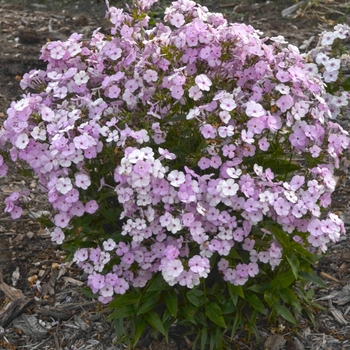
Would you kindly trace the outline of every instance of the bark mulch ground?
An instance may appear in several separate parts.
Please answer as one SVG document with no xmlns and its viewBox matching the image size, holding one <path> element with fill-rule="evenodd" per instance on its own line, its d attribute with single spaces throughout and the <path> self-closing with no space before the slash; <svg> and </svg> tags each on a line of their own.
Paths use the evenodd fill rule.
<svg viewBox="0 0 350 350">
<path fill-rule="evenodd" d="M 35 179 L 28 179 L 13 168 L 6 177 L 0 179 L 0 349 L 28 349 L 99 350 L 126 349 L 124 344 L 116 345 L 113 325 L 106 320 L 109 310 L 84 294 L 83 289 L 87 277 L 71 263 L 65 261 L 65 252 L 51 242 L 48 232 L 37 224 L 33 217 L 36 213 L 50 215 L 49 209 Z M 1 0 L 0 8 L 0 126 L 6 117 L 6 111 L 11 101 L 20 98 L 22 93 L 18 84 L 22 75 L 33 68 L 43 68 L 43 63 L 38 60 L 40 49 L 46 41 L 65 40 L 73 32 L 83 33 L 87 39 L 95 28 L 109 26 L 103 19 L 105 8 L 103 3 L 92 0 L 66 0 L 58 2 L 34 2 L 15 0 Z M 298 329 L 291 329 L 281 321 L 281 325 L 273 327 L 261 322 L 258 326 L 263 346 L 254 340 L 248 343 L 244 332 L 238 334 L 231 349 L 316 350 L 345 350 L 350 348 L 350 236 L 344 235 L 339 242 L 330 246 L 329 252 L 315 268 L 319 275 L 329 286 L 328 290 L 315 288 L 315 298 L 325 307 L 325 311 L 315 313 L 316 325 L 312 326 L 306 319 L 301 319 Z M 246 22 L 270 36 L 283 35 L 288 41 L 304 50 L 311 48 L 317 43 L 318 34 L 338 23 L 350 23 L 350 5 L 348 0 L 327 0 L 299 1 L 298 7 L 290 8 L 297 3 L 293 0 L 260 2 L 231 0 L 219 0 L 211 2 L 206 0 L 204 4 L 212 11 L 223 12 L 231 21 Z M 6 214 L 2 213 L 4 197 L 14 191 L 26 187 L 31 189 L 30 195 L 33 212 L 25 214 L 20 220 L 14 221 Z M 350 233 L 350 218 L 348 204 L 350 196 L 350 182 L 345 171 L 340 178 L 338 188 L 334 195 L 333 208 L 344 216 L 348 231 Z M 170 338 L 169 344 L 156 341 L 146 335 L 137 350 L 183 350 L 191 347 L 191 340 L 178 334 Z M 155 8 L 155 16 L 165 6 L 162 0 Z M 349 118 L 340 122 L 349 131 Z M 289 17 L 281 15 L 289 12 Z"/>
</svg>

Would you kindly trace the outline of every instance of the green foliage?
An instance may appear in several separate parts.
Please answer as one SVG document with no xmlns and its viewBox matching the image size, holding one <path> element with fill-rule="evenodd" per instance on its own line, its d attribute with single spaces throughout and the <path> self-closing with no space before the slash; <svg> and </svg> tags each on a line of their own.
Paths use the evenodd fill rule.
<svg viewBox="0 0 350 350">
<path fill-rule="evenodd" d="M 209 282 L 209 279 L 203 280 L 201 284 L 189 290 L 178 285 L 171 287 L 164 281 L 161 275 L 155 275 L 144 289 L 132 289 L 124 295 L 120 295 L 111 302 L 109 307 L 112 311 L 108 318 L 114 322 L 118 340 L 133 349 L 148 329 L 152 330 L 153 337 L 164 337 L 168 342 L 173 330 L 186 333 L 193 345 L 192 349 L 211 350 L 229 349 L 237 330 L 246 329 L 248 339 L 253 335 L 258 338 L 256 324 L 257 320 L 263 319 L 272 324 L 279 322 L 281 318 L 296 328 L 302 314 L 314 322 L 313 315 L 316 309 L 323 308 L 313 301 L 313 290 L 310 286 L 326 287 L 322 280 L 313 272 L 312 266 L 320 257 L 310 252 L 294 241 L 275 224 L 266 222 L 266 226 L 284 248 L 284 255 L 281 263 L 273 273 L 261 273 L 249 284 L 242 286 L 235 286 L 229 283 Z M 239 255 L 235 255 L 239 262 L 243 258 Z"/>
</svg>

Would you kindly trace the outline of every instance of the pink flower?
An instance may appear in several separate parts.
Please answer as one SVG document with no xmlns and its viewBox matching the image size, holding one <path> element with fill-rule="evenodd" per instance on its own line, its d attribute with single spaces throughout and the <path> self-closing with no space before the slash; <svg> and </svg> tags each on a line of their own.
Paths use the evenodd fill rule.
<svg viewBox="0 0 350 350">
<path fill-rule="evenodd" d="M 314 236 L 319 236 L 323 234 L 323 232 L 321 228 L 321 223 L 319 219 L 312 219 L 309 223 L 307 229 L 313 237 Z"/>
<path fill-rule="evenodd" d="M 67 227 L 70 220 L 70 217 L 65 213 L 59 213 L 61 214 L 56 214 L 54 217 L 54 221 L 55 225 L 61 228 L 63 228 Z"/>
<path fill-rule="evenodd" d="M 210 159 L 206 158 L 207 157 L 203 157 L 199 160 L 198 165 L 201 170 L 204 170 L 210 167 Z"/>
<path fill-rule="evenodd" d="M 110 98 L 118 98 L 120 94 L 121 90 L 117 85 L 113 85 L 111 86 L 105 90 L 105 95 Z"/>
<path fill-rule="evenodd" d="M 222 164 L 222 160 L 220 156 L 212 156 L 210 160 L 210 166 L 216 169 L 218 169 Z"/>
<path fill-rule="evenodd" d="M 89 187 L 91 183 L 90 178 L 88 175 L 81 173 L 76 173 L 75 176 L 75 184 L 76 186 L 85 190 L 86 189 Z"/>
<path fill-rule="evenodd" d="M 89 252 L 87 248 L 84 248 L 77 250 L 74 255 L 73 261 L 78 262 L 82 262 L 88 259 L 89 255 Z"/>
<path fill-rule="evenodd" d="M 294 191 L 297 191 L 305 182 L 305 178 L 304 176 L 296 175 L 294 175 L 289 184 L 290 184 L 290 188 Z"/>
<path fill-rule="evenodd" d="M 192 86 L 189 90 L 189 97 L 193 99 L 195 101 L 199 100 L 202 96 L 203 94 L 199 87 L 196 85 L 194 86 Z"/>
<path fill-rule="evenodd" d="M 65 47 L 64 49 L 63 43 L 57 42 L 51 42 L 48 46 L 49 49 L 51 49 L 50 55 L 53 59 L 58 60 L 62 59 L 66 52 Z"/>
<path fill-rule="evenodd" d="M 171 16 L 170 23 L 176 27 L 177 28 L 181 27 L 185 22 L 184 16 L 180 13 L 176 13 Z"/>
<path fill-rule="evenodd" d="M 172 260 L 166 260 L 164 263 L 164 268 L 162 269 L 162 273 L 164 277 L 169 279 L 169 277 L 171 278 L 175 278 L 179 276 L 183 270 L 183 266 L 180 260 L 176 259 Z"/>
<path fill-rule="evenodd" d="M 250 277 L 252 277 L 256 276 L 259 272 L 259 268 L 257 263 L 253 262 L 252 262 L 248 264 L 248 273 Z"/>
<path fill-rule="evenodd" d="M 163 252 L 164 256 L 167 260 L 173 260 L 177 258 L 179 256 L 180 252 L 177 248 L 172 245 L 170 245 L 166 247 Z"/>
<path fill-rule="evenodd" d="M 98 209 L 98 205 L 96 201 L 95 200 L 92 200 L 88 201 L 85 205 L 85 211 L 90 214 L 94 214 L 97 210 Z"/>
<path fill-rule="evenodd" d="M 287 216 L 291 207 L 290 205 L 284 198 L 280 197 L 275 201 L 274 206 L 274 208 L 277 214 L 278 215 L 283 216 Z"/>
<path fill-rule="evenodd" d="M 138 160 L 134 166 L 133 169 L 133 171 L 142 176 L 146 175 L 149 171 L 150 169 L 150 165 L 146 162 L 142 160 Z"/>
<path fill-rule="evenodd" d="M 254 101 L 249 101 L 246 106 L 246 114 L 250 117 L 255 117 L 257 118 L 265 115 L 266 113 L 262 105 Z"/>
<path fill-rule="evenodd" d="M 208 139 L 212 139 L 215 138 L 217 130 L 210 124 L 206 124 L 202 127 L 201 132 L 204 138 Z"/>
<path fill-rule="evenodd" d="M 117 294 L 125 294 L 128 289 L 129 289 L 129 285 L 124 278 L 118 278 L 118 281 L 115 283 L 114 288 L 114 292 Z"/>
<path fill-rule="evenodd" d="M 14 205 L 11 211 L 10 210 L 11 217 L 12 219 L 16 219 L 20 218 L 23 212 L 23 209 L 21 207 Z"/>
<path fill-rule="evenodd" d="M 220 100 L 220 108 L 226 111 L 230 111 L 229 112 L 236 108 L 236 103 L 232 96 L 230 95 L 226 96 L 225 96 L 221 99 Z"/>
<path fill-rule="evenodd" d="M 158 73 L 156 71 L 148 69 L 149 70 L 146 70 L 143 76 L 143 78 L 146 82 L 150 83 L 154 82 L 158 80 Z"/>
<path fill-rule="evenodd" d="M 276 105 L 280 108 L 281 112 L 283 113 L 290 109 L 293 105 L 294 102 L 292 96 L 290 95 L 283 95 L 276 101 Z"/>
<path fill-rule="evenodd" d="M 201 277 L 207 277 L 210 265 L 208 259 L 204 257 L 204 258 L 198 255 L 194 255 L 189 261 L 188 264 L 190 268 L 191 271 L 198 274 Z"/>
</svg>

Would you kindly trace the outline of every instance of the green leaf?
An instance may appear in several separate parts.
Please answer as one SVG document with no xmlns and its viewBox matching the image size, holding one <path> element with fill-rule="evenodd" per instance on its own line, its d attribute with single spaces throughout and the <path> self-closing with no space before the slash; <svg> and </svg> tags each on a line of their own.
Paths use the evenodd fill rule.
<svg viewBox="0 0 350 350">
<path fill-rule="evenodd" d="M 230 251 L 229 255 L 226 257 L 237 260 L 241 260 L 241 261 L 243 260 L 241 256 L 238 253 L 235 248 L 232 248 Z"/>
<path fill-rule="evenodd" d="M 221 329 L 217 327 L 216 330 L 215 339 L 216 337 L 215 342 L 215 350 L 222 350 L 223 346 L 222 340 L 223 338 L 222 330 Z"/>
<path fill-rule="evenodd" d="M 128 292 L 128 293 L 121 295 L 117 296 L 113 301 L 111 301 L 108 307 L 111 308 L 120 308 L 124 306 L 136 303 L 138 300 L 139 299 L 137 295 Z"/>
<path fill-rule="evenodd" d="M 289 288 L 285 288 L 287 289 L 283 289 L 279 290 L 279 294 L 282 300 L 287 304 L 291 305 L 300 313 L 302 310 L 302 308 L 299 300 L 295 293 Z"/>
<path fill-rule="evenodd" d="M 114 327 L 116 335 L 118 338 L 122 338 L 122 337 L 124 333 L 124 321 L 121 317 L 120 319 L 114 319 L 113 324 L 114 322 Z"/>
<path fill-rule="evenodd" d="M 169 121 L 173 122 L 176 121 L 184 121 L 188 119 L 186 119 L 187 115 L 183 114 L 181 115 L 177 115 L 169 119 Z"/>
<path fill-rule="evenodd" d="M 141 336 L 143 335 L 147 325 L 147 322 L 143 319 L 145 318 L 137 317 L 136 317 L 134 321 L 135 327 L 136 327 L 135 332 L 135 334 L 133 338 L 133 346 L 135 347 L 137 344 Z"/>
<path fill-rule="evenodd" d="M 345 91 L 350 91 L 350 77 L 349 77 L 342 83 L 342 87 L 343 87 Z"/>
<path fill-rule="evenodd" d="M 140 306 L 137 312 L 137 315 L 140 315 L 148 312 L 152 310 L 158 303 L 160 299 L 160 295 L 159 292 L 153 293 L 155 292 L 150 292 L 152 293 L 145 293 L 142 298 L 140 302 Z"/>
<path fill-rule="evenodd" d="M 232 294 L 231 297 L 232 302 L 234 306 L 237 306 L 238 300 L 238 294 Z"/>
<path fill-rule="evenodd" d="M 112 312 L 107 318 L 107 320 L 111 321 L 112 320 L 122 319 L 125 318 L 135 315 L 135 311 L 133 307 L 129 305 L 121 308 L 119 308 Z"/>
<path fill-rule="evenodd" d="M 314 254 L 310 252 L 299 244 L 300 243 L 295 242 L 291 242 L 289 246 L 290 250 L 292 250 L 295 252 L 300 254 L 305 260 L 311 264 L 315 264 L 316 262 L 322 258 L 322 256 L 320 255 Z"/>
<path fill-rule="evenodd" d="M 214 350 L 215 348 L 215 337 L 213 333 L 209 333 L 210 335 L 210 341 L 209 348 L 210 350 Z"/>
<path fill-rule="evenodd" d="M 205 350 L 205 348 L 207 341 L 208 336 L 207 327 L 203 327 L 201 331 L 201 350 Z"/>
<path fill-rule="evenodd" d="M 204 303 L 204 299 L 203 295 L 204 295 L 203 291 L 197 289 L 193 289 L 186 293 L 186 295 L 188 300 L 194 305 L 198 307 L 202 306 Z"/>
<path fill-rule="evenodd" d="M 309 319 L 312 323 L 313 327 L 316 327 L 316 324 L 313 312 L 306 308 L 305 307 L 304 311 L 307 315 Z"/>
<path fill-rule="evenodd" d="M 290 159 L 285 156 L 281 155 L 276 157 L 276 152 L 272 155 L 270 157 L 266 157 L 265 151 L 264 153 L 258 154 L 252 158 L 248 160 L 250 163 L 262 165 L 265 169 L 270 168 L 273 173 L 277 175 L 286 175 L 295 171 L 301 169 L 301 166 L 297 164 L 291 162 Z M 278 154 L 281 150 L 276 150 Z"/>
<path fill-rule="evenodd" d="M 165 337 L 167 341 L 168 335 L 168 334 L 164 327 L 162 322 L 160 318 L 156 312 L 155 311 L 151 311 L 144 315 L 144 318 L 146 321 L 150 326 L 158 331 L 165 336 Z"/>
<path fill-rule="evenodd" d="M 251 286 L 247 288 L 247 289 L 259 294 L 263 294 L 266 287 L 265 287 L 262 285 L 255 284 Z"/>
<path fill-rule="evenodd" d="M 146 289 L 147 292 L 156 291 L 161 291 L 165 290 L 168 285 L 163 278 L 161 274 L 158 274 L 151 282 L 149 286 Z"/>
<path fill-rule="evenodd" d="M 165 301 L 167 308 L 174 317 L 176 317 L 178 312 L 178 298 L 177 294 L 174 293 L 169 291 L 165 297 Z"/>
<path fill-rule="evenodd" d="M 299 261 L 297 257 L 293 254 L 288 254 L 288 252 L 285 256 L 291 268 L 293 273 L 296 280 L 298 279 L 299 267 Z"/>
<path fill-rule="evenodd" d="M 98 295 L 98 293 L 94 293 L 88 288 L 81 288 L 81 290 L 82 294 L 89 298 L 98 298 L 99 293 Z"/>
<path fill-rule="evenodd" d="M 185 319 L 194 324 L 197 325 L 197 323 L 194 317 L 198 309 L 197 307 L 189 306 L 185 306 L 181 308 L 181 310 L 182 314 Z"/>
<path fill-rule="evenodd" d="M 269 289 L 265 291 L 264 295 L 264 299 L 266 302 L 270 307 L 280 299 L 276 291 L 271 291 L 273 290 Z"/>
<path fill-rule="evenodd" d="M 206 316 L 214 323 L 220 327 L 225 328 L 227 327 L 223 317 L 222 316 L 222 311 L 220 307 L 217 304 L 210 302 L 206 304 Z"/>
<path fill-rule="evenodd" d="M 288 248 L 288 247 L 290 244 L 290 236 L 286 233 L 277 227 L 276 224 L 275 224 L 271 222 L 267 222 L 269 223 L 266 223 L 266 228 L 274 235 L 278 242 L 282 247 L 283 248 Z"/>
<path fill-rule="evenodd" d="M 228 282 L 227 281 L 227 285 L 229 293 L 232 299 L 233 296 L 239 296 L 244 299 L 244 292 L 242 286 L 236 286 Z"/>
<path fill-rule="evenodd" d="M 319 278 L 316 274 L 302 271 L 300 271 L 299 274 L 300 277 L 305 280 L 305 281 L 314 283 L 319 286 L 323 288 L 328 288 L 327 284 L 325 284 L 325 282 Z"/>
<path fill-rule="evenodd" d="M 204 326 L 207 326 L 207 320 L 208 320 L 206 316 L 205 314 L 204 316 L 204 313 L 200 311 L 201 312 L 197 312 L 194 316 L 194 318 L 196 322 L 196 324 Z"/>
<path fill-rule="evenodd" d="M 252 293 L 246 293 L 245 296 L 245 298 L 248 302 L 254 309 L 258 311 L 262 314 L 266 315 L 266 312 L 265 307 L 261 300 L 258 298 L 256 294 Z"/>
<path fill-rule="evenodd" d="M 236 309 L 237 308 L 232 299 L 233 298 L 225 300 L 221 303 L 222 307 L 222 313 L 225 314 L 233 314 L 233 313 Z"/>
<path fill-rule="evenodd" d="M 243 316 L 241 310 L 237 310 L 239 311 L 235 313 L 235 315 L 233 325 L 231 327 L 231 337 L 230 335 L 231 342 L 236 334 L 236 330 L 237 331 L 239 327 L 243 325 Z"/>
<path fill-rule="evenodd" d="M 173 318 L 173 316 L 170 312 L 168 308 L 165 308 L 165 309 L 162 316 L 162 320 L 163 324 L 165 323 L 169 320 Z"/>
<path fill-rule="evenodd" d="M 271 282 L 271 288 L 278 288 L 278 287 L 282 288 L 286 288 L 290 286 L 295 280 L 295 278 L 293 272 L 290 270 L 284 273 L 278 274 L 277 273 L 277 277 Z"/>
<path fill-rule="evenodd" d="M 314 298 L 314 291 L 315 293 L 314 289 L 311 289 L 307 291 L 306 296 L 308 300 L 310 300 Z"/>
<path fill-rule="evenodd" d="M 264 164 L 265 168 L 270 167 L 272 171 L 276 174 L 281 175 L 285 175 L 290 173 L 294 173 L 296 171 L 301 169 L 301 166 L 297 164 L 293 163 L 291 163 L 289 159 L 279 158 L 275 159 L 274 159 L 268 164 Z"/>
<path fill-rule="evenodd" d="M 272 305 L 272 307 L 277 313 L 279 315 L 294 325 L 297 325 L 297 323 L 295 319 L 291 313 L 285 306 L 278 303 L 276 303 Z"/>
</svg>

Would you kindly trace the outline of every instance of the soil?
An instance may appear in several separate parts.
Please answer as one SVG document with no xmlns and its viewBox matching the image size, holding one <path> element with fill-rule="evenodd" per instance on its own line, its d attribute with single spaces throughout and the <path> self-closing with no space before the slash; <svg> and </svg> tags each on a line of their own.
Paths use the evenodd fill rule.
<svg viewBox="0 0 350 350">
<path fill-rule="evenodd" d="M 124 344 L 114 345 L 115 335 L 112 324 L 106 320 L 108 312 L 82 291 L 86 276 L 72 264 L 65 262 L 65 253 L 58 246 L 53 245 L 45 228 L 37 224 L 32 215 L 37 214 L 51 215 L 35 179 L 28 179 L 13 168 L 6 177 L 0 178 L 0 349 L 99 349 L 125 349 Z M 104 20 L 105 4 L 96 0 L 67 0 L 57 1 L 1 0 L 0 8 L 0 126 L 6 117 L 6 111 L 11 101 L 19 99 L 23 93 L 19 86 L 21 76 L 32 69 L 45 68 L 38 59 L 41 47 L 46 41 L 65 40 L 73 32 L 83 33 L 87 39 L 97 27 L 108 28 L 108 23 Z M 283 349 L 287 350 L 318 349 L 350 349 L 350 287 L 350 238 L 346 235 L 338 243 L 331 246 L 328 255 L 314 268 L 329 286 L 328 290 L 315 289 L 315 297 L 325 307 L 325 311 L 315 313 L 316 322 L 314 326 L 305 320 L 300 320 L 300 327 L 293 332 L 286 326 L 271 327 L 263 322 L 259 325 L 259 332 L 263 346 L 258 344 L 257 339 L 247 342 L 245 333 L 239 333 L 232 344 L 232 349 Z M 211 11 L 224 13 L 231 22 L 243 22 L 251 25 L 268 36 L 282 35 L 292 44 L 304 51 L 313 47 L 322 31 L 329 30 L 337 23 L 350 24 L 350 5 L 348 0 L 324 0 L 300 1 L 295 11 L 288 17 L 282 16 L 282 11 L 297 3 L 293 0 L 257 2 L 244 0 L 205 0 L 202 4 L 207 6 Z M 27 213 L 20 220 L 14 221 L 2 211 L 4 198 L 13 191 L 28 186 L 31 190 L 30 196 L 34 213 Z M 138 350 L 182 350 L 191 347 L 189 338 L 176 336 L 167 344 L 145 337 Z M 346 175 L 334 195 L 333 208 L 342 212 L 348 229 L 348 220 L 349 181 Z M 162 0 L 153 7 L 155 20 L 167 4 Z M 343 126 L 349 130 L 348 120 L 342 120 Z"/>
</svg>

